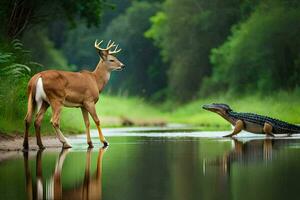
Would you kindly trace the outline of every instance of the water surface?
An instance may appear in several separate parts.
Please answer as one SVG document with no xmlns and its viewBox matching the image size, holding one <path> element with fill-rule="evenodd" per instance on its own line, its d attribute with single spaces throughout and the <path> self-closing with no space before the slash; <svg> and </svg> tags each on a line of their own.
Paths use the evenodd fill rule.
<svg viewBox="0 0 300 200">
<path fill-rule="evenodd" d="M 282 137 L 271 139 L 243 132 L 237 139 L 229 139 L 221 138 L 228 132 L 206 132 L 194 131 L 186 128 L 177 130 L 166 128 L 124 128 L 120 129 L 107 129 L 103 131 L 110 143 L 109 148 L 103 149 L 98 141 L 96 132 L 92 131 L 95 148 L 88 150 L 84 134 L 70 141 L 75 147 L 69 150 L 49 149 L 42 151 L 31 151 L 27 153 L 20 152 L 13 158 L 0 163 L 0 199 L 101 199 L 112 200 L 116 199 L 145 200 L 161 199 L 168 200 L 211 199 L 296 199 L 299 195 L 298 191 L 300 176 L 300 140 L 298 136 L 290 138 Z"/>
</svg>

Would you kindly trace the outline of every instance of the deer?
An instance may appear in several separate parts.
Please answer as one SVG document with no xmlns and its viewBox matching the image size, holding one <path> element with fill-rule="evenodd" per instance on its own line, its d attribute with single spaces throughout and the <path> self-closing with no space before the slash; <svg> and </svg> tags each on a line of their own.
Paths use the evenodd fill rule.
<svg viewBox="0 0 300 200">
<path fill-rule="evenodd" d="M 99 56 L 99 61 L 94 71 L 89 71 L 85 70 L 78 72 L 74 72 L 55 70 L 48 70 L 37 73 L 29 80 L 27 88 L 28 101 L 27 106 L 27 113 L 25 117 L 25 126 L 23 146 L 23 150 L 28 150 L 28 135 L 30 126 L 34 112 L 36 111 L 36 114 L 34 124 L 37 144 L 40 149 L 45 149 L 41 139 L 41 124 L 45 113 L 50 106 L 53 113 L 50 121 L 54 129 L 57 137 L 62 144 L 62 148 L 71 148 L 72 146 L 64 136 L 60 129 L 60 115 L 63 107 L 73 107 L 80 108 L 81 110 L 86 129 L 87 143 L 90 148 L 93 148 L 93 145 L 90 134 L 90 128 L 89 115 L 91 116 L 97 128 L 100 140 L 105 147 L 109 145 L 102 132 L 100 125 L 100 121 L 97 115 L 95 105 L 98 102 L 99 96 L 108 82 L 112 71 L 122 71 L 126 66 L 114 56 L 121 51 L 115 43 L 110 40 L 107 44 L 105 48 L 100 47 L 103 41 L 102 39 L 99 43 L 96 39 L 94 46 Z"/>
</svg>

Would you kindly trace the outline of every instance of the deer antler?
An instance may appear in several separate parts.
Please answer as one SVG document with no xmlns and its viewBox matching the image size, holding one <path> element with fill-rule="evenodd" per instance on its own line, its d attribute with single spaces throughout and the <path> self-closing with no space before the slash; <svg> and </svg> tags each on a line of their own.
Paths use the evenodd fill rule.
<svg viewBox="0 0 300 200">
<path fill-rule="evenodd" d="M 109 41 L 106 47 L 107 48 L 101 48 L 100 45 L 103 41 L 102 39 L 98 44 L 97 39 L 94 44 L 95 48 L 102 51 L 107 51 L 108 49 L 109 53 L 109 54 L 113 54 L 117 53 L 121 51 L 121 49 L 117 50 L 118 46 L 117 44 L 116 46 L 114 41 L 113 43 L 110 39 Z M 109 50 L 113 47 L 114 47 L 116 48 L 112 51 Z"/>
<path fill-rule="evenodd" d="M 115 49 L 113 51 L 109 51 L 109 54 L 115 54 L 121 51 L 123 49 L 117 49 L 119 45 L 115 45 Z"/>
</svg>

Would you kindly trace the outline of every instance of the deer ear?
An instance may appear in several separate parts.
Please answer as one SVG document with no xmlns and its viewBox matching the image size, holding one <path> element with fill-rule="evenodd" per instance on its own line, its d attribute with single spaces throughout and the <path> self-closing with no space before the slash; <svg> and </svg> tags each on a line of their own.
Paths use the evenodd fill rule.
<svg viewBox="0 0 300 200">
<path fill-rule="evenodd" d="M 107 50 L 98 50 L 98 53 L 100 57 L 104 60 L 107 60 L 107 55 L 108 57 L 109 51 Z"/>
</svg>

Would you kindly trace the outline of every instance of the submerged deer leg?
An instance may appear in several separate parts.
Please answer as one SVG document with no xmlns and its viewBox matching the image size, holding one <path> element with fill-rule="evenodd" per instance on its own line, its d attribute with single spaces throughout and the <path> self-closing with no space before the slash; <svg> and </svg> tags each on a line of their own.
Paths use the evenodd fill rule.
<svg viewBox="0 0 300 200">
<path fill-rule="evenodd" d="M 51 181 L 51 183 L 50 183 L 52 191 L 50 192 L 51 196 L 50 196 L 45 199 L 63 199 L 62 196 L 62 191 L 61 174 L 63 166 L 65 159 L 66 158 L 68 153 L 69 153 L 69 149 L 65 149 L 63 148 L 60 153 L 59 156 L 56 161 L 55 168 Z"/>
<path fill-rule="evenodd" d="M 103 147 L 99 149 L 99 151 L 97 161 L 96 179 L 96 183 L 97 187 L 95 188 L 98 188 L 98 192 L 99 198 L 97 199 L 102 199 L 102 162 L 103 156 L 107 148 L 108 147 Z"/>
<path fill-rule="evenodd" d="M 43 102 L 40 109 L 36 115 L 36 118 L 34 123 L 36 135 L 37 145 L 38 145 L 40 149 L 44 149 L 45 148 L 42 143 L 40 131 L 40 129 L 43 117 L 44 117 L 44 113 L 45 113 L 49 106 L 49 104 L 44 101 Z"/>
<path fill-rule="evenodd" d="M 96 112 L 95 105 L 94 103 L 87 103 L 89 104 L 85 104 L 85 109 L 89 112 L 93 119 L 95 123 L 98 130 L 100 141 L 105 145 L 103 146 L 108 146 L 108 143 L 103 135 L 102 131 L 100 127 L 100 121 L 98 117 Z"/>
<path fill-rule="evenodd" d="M 224 137 L 231 137 L 235 135 L 236 135 L 241 132 L 241 131 L 244 127 L 244 124 L 242 120 L 237 120 L 237 121 L 234 128 L 233 132 L 231 134 L 223 136 Z"/>
<path fill-rule="evenodd" d="M 62 106 L 63 105 L 59 102 L 51 102 L 52 111 L 52 115 L 51 122 L 54 128 L 58 138 L 63 145 L 63 148 L 70 148 L 72 147 L 62 133 L 60 129 L 59 122 L 60 124 L 60 114 Z"/>
<path fill-rule="evenodd" d="M 42 155 L 43 149 L 41 149 L 37 152 L 36 159 L 36 182 L 37 186 L 36 184 L 37 192 L 37 199 L 43 199 L 43 184 L 42 167 Z"/>
<path fill-rule="evenodd" d="M 272 135 L 273 126 L 272 128 L 272 125 L 266 122 L 265 121 L 263 129 L 264 133 L 268 136 L 275 137 L 273 133 Z"/>
<path fill-rule="evenodd" d="M 91 155 L 91 150 L 90 147 L 87 151 L 86 155 L 86 159 L 85 172 L 83 185 L 82 194 L 81 193 L 82 197 L 80 198 L 85 199 L 91 199 L 89 198 L 90 188 L 90 177 Z"/>
<path fill-rule="evenodd" d="M 85 125 L 86 127 L 87 143 L 89 146 L 89 148 L 93 148 L 92 139 L 91 141 L 90 132 L 90 124 L 89 120 L 88 111 L 84 108 L 82 107 L 81 109 L 84 120 Z"/>
<path fill-rule="evenodd" d="M 33 199 L 33 195 L 32 180 L 31 171 L 30 171 L 28 156 L 28 152 L 24 152 L 23 154 L 24 162 L 25 178 L 26 182 L 26 188 L 27 198 L 29 199 Z"/>
</svg>

